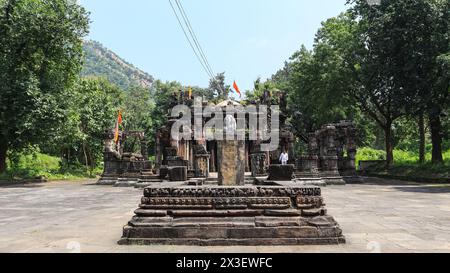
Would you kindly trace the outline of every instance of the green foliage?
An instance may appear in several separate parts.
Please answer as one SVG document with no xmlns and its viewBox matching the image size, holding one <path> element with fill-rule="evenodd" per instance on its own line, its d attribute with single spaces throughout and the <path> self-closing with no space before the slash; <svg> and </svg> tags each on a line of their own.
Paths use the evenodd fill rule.
<svg viewBox="0 0 450 273">
<path fill-rule="evenodd" d="M 384 165 L 380 165 L 376 167 L 371 168 L 370 172 L 375 174 L 388 175 L 399 177 L 430 178 L 450 178 L 450 149 L 444 153 L 444 162 L 436 164 L 431 162 L 431 155 L 429 152 L 426 157 L 427 159 L 426 163 L 422 164 L 419 163 L 419 158 L 417 154 L 409 151 L 395 149 L 394 152 L 394 163 L 390 168 L 386 169 Z M 385 153 L 381 150 L 377 150 L 369 148 L 363 148 L 358 150 L 357 158 L 357 162 L 364 160 L 385 160 Z"/>
<path fill-rule="evenodd" d="M 156 130 L 162 127 L 165 123 L 171 107 L 171 105 L 175 99 L 175 103 L 179 97 L 182 87 L 180 83 L 176 82 L 164 82 L 157 80 L 154 84 L 152 88 L 152 95 L 154 98 L 156 107 L 152 110 L 152 117 L 154 126 L 153 129 Z"/>
<path fill-rule="evenodd" d="M 418 153 L 405 150 L 395 149 L 394 152 L 394 162 L 396 166 L 407 165 L 419 165 L 419 158 Z M 358 149 L 357 158 L 356 157 L 357 162 L 361 161 L 372 160 L 386 160 L 386 155 L 384 151 L 366 147 Z M 450 163 L 450 150 L 443 153 L 445 162 Z M 427 152 L 426 158 L 427 162 L 431 162 L 431 154 Z M 428 167 L 429 165 L 424 164 Z"/>
<path fill-rule="evenodd" d="M 67 106 L 66 93 L 76 80 L 81 69 L 82 57 L 82 38 L 87 34 L 88 26 L 87 12 L 74 1 L 64 0 L 45 1 L 41 0 L 6 0 L 0 2 L 0 83 L 0 153 L 0 172 L 5 170 L 5 154 L 10 149 L 20 150 L 31 144 L 37 144 L 43 139 L 54 136 L 58 127 L 64 123 L 64 110 Z"/>
<path fill-rule="evenodd" d="M 357 167 L 359 165 L 359 161 L 363 161 L 380 160 L 385 160 L 386 156 L 385 152 L 382 150 L 378 150 L 370 148 L 364 147 L 366 148 L 362 148 L 358 149 L 357 155 L 356 158 L 356 165 Z"/>
<path fill-rule="evenodd" d="M 122 107 L 124 92 L 104 79 L 91 77 L 89 78 L 81 78 L 71 90 L 67 97 L 69 104 L 66 110 L 66 121 L 65 126 L 60 128 L 57 136 L 40 146 L 45 147 L 44 151 L 48 153 L 60 155 L 63 159 L 63 166 L 69 168 L 82 164 L 87 168 L 93 171 L 102 160 L 103 142 L 104 131 L 113 128 L 117 117 L 117 112 Z"/>
<path fill-rule="evenodd" d="M 134 87 L 150 88 L 155 79 L 152 76 L 145 72 L 137 68 L 133 65 L 125 61 L 116 54 L 99 43 L 95 41 L 85 41 L 83 44 L 83 49 L 85 57 L 85 61 L 81 75 L 84 76 L 90 76 L 103 77 L 112 83 L 124 90 L 128 90 Z"/>
<path fill-rule="evenodd" d="M 8 168 L 6 172 L 0 175 L 0 181 L 19 181 L 25 179 L 45 178 L 51 180 L 74 180 L 89 177 L 91 177 L 87 171 L 83 166 L 73 166 L 70 168 L 63 168 L 62 163 L 60 158 L 47 155 L 39 152 L 39 149 L 33 149 L 30 151 L 15 153 L 11 153 L 8 158 Z M 92 174 L 99 174 L 98 170 Z"/>
<path fill-rule="evenodd" d="M 212 100 L 216 99 L 220 100 L 224 100 L 229 98 L 229 92 L 230 86 L 226 85 L 225 82 L 225 72 L 221 73 L 219 73 L 215 78 L 210 80 L 209 88 L 209 92 L 207 98 L 208 100 Z"/>
</svg>

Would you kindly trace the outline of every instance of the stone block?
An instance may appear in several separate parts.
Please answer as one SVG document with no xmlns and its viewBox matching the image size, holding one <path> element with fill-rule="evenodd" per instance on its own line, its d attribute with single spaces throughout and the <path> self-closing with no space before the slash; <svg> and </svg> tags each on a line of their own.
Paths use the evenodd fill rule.
<svg viewBox="0 0 450 273">
<path fill-rule="evenodd" d="M 294 177 L 294 165 L 270 165 L 269 168 L 269 181 L 291 181 Z"/>
<path fill-rule="evenodd" d="M 187 181 L 188 179 L 187 171 L 187 167 L 169 167 L 168 170 L 169 176 L 169 180 L 172 181 L 176 182 L 181 181 Z"/>
</svg>

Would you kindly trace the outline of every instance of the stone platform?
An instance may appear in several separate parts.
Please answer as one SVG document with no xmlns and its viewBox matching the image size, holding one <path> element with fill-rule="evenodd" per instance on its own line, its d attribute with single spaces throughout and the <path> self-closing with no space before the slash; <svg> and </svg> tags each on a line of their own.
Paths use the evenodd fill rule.
<svg viewBox="0 0 450 273">
<path fill-rule="evenodd" d="M 135 211 L 135 215 L 123 229 L 123 237 L 118 243 L 122 245 L 130 244 L 145 245 L 161 244 L 166 245 L 198 245 L 202 246 L 227 245 L 307 245 L 338 244 L 345 243 L 345 239 L 338 224 L 332 217 L 328 216 L 319 187 L 277 186 L 197 186 L 188 186 L 184 185 L 146 187 L 139 208 Z"/>
</svg>

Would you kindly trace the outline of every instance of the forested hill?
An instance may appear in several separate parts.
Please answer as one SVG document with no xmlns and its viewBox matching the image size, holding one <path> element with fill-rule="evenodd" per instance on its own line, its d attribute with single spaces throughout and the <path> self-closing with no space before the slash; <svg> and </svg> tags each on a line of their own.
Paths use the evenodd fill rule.
<svg viewBox="0 0 450 273">
<path fill-rule="evenodd" d="M 82 76 L 102 76 L 107 78 L 110 82 L 115 84 L 121 88 L 126 90 L 133 86 L 137 85 L 143 87 L 150 87 L 154 80 L 152 76 L 145 72 L 137 68 L 133 65 L 127 62 L 110 50 L 106 48 L 98 42 L 94 41 L 85 41 L 84 43 L 85 63 L 82 72 Z"/>
</svg>

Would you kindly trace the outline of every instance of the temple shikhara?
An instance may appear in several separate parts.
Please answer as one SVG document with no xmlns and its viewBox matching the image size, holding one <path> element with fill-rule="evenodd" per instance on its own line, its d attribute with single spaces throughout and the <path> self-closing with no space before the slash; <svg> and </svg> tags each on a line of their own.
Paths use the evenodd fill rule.
<svg viewBox="0 0 450 273">
<path fill-rule="evenodd" d="M 279 136 L 279 144 L 267 153 L 260 146 L 269 144 L 270 140 L 251 139 L 248 126 L 244 131 L 245 138 L 226 138 L 225 135 L 236 135 L 236 124 L 251 121 L 253 113 L 241 114 L 241 104 L 232 100 L 225 100 L 217 104 L 201 101 L 201 109 L 213 108 L 222 112 L 224 140 L 211 140 L 205 137 L 195 141 L 193 137 L 186 139 L 173 139 L 171 130 L 178 120 L 168 113 L 167 123 L 155 133 L 155 162 L 148 161 L 146 136 L 139 132 L 122 132 L 119 137 L 120 141 L 116 145 L 111 131 L 105 132 L 104 174 L 97 184 L 144 188 L 144 195 L 135 215 L 124 229 L 120 244 L 184 244 L 207 245 L 312 244 L 337 244 L 346 242 L 335 219 L 327 214 L 320 187 L 332 184 L 343 184 L 357 180 L 355 164 L 356 148 L 356 126 L 350 121 L 324 125 L 319 131 L 312 132 L 300 140 L 295 137 L 287 121 L 285 97 L 281 95 L 278 99 L 279 111 L 275 114 L 271 109 L 267 113 L 269 121 L 272 115 L 279 115 L 279 126 L 272 126 L 271 133 Z M 213 119 L 194 110 L 195 101 L 182 93 L 180 97 L 172 96 L 172 106 L 183 105 L 190 108 L 192 124 L 197 120 L 204 126 Z M 134 143 L 140 143 L 141 153 L 128 151 L 121 144 L 129 138 L 135 139 Z M 256 109 L 273 101 L 267 94 L 263 100 L 251 103 Z M 295 151 L 296 141 L 304 141 L 305 151 L 299 155 Z M 288 153 L 288 163 L 282 165 L 279 160 L 282 152 Z"/>
</svg>

